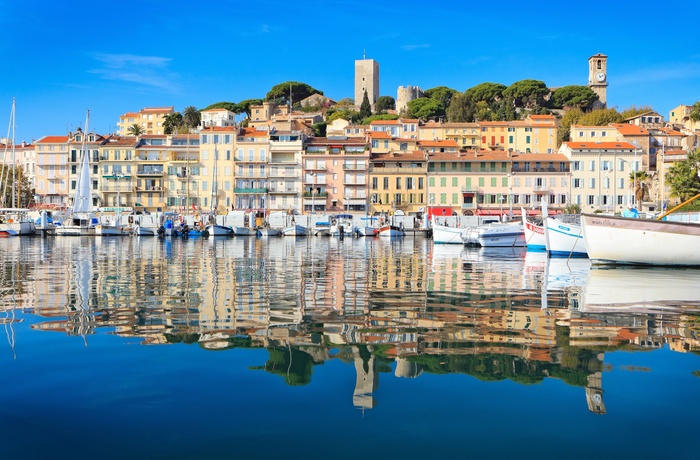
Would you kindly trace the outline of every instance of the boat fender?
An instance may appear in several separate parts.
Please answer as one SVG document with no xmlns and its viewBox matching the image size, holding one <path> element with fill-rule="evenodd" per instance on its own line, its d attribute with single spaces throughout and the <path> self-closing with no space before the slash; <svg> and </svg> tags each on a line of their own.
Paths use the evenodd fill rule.
<svg viewBox="0 0 700 460">
<path fill-rule="evenodd" d="M 128 217 L 128 222 L 131 224 L 133 224 L 133 217 L 131 216 Z"/>
</svg>

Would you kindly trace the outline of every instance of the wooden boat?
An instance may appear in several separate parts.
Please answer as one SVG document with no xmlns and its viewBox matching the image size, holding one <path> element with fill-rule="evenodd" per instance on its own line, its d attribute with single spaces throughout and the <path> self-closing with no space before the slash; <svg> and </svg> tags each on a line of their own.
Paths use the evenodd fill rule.
<svg viewBox="0 0 700 460">
<path fill-rule="evenodd" d="M 283 236 L 290 236 L 294 237 L 301 236 L 308 236 L 308 231 L 307 227 L 296 224 L 284 228 L 282 231 Z"/>
<path fill-rule="evenodd" d="M 356 232 L 358 236 L 368 237 L 372 237 L 377 236 L 378 230 L 380 230 L 376 227 L 372 226 L 361 226 L 356 229 Z"/>
<path fill-rule="evenodd" d="M 546 202 L 543 201 L 542 208 L 542 219 L 532 219 L 528 218 L 525 209 L 521 206 L 521 212 L 524 234 L 528 250 L 541 251 L 546 251 L 546 244 L 545 231 L 543 219 L 547 217 L 547 213 Z"/>
<path fill-rule="evenodd" d="M 237 226 L 233 228 L 233 233 L 237 236 L 257 236 L 258 232 L 257 233 L 257 229 L 243 226 Z"/>
<path fill-rule="evenodd" d="M 122 236 L 129 235 L 130 233 L 129 229 L 125 226 L 121 224 L 118 218 L 113 219 L 115 220 L 104 219 L 99 221 L 98 225 L 95 226 L 95 236 Z"/>
<path fill-rule="evenodd" d="M 222 236 L 233 236 L 235 233 L 233 228 L 227 226 L 216 224 L 210 224 L 205 227 L 205 231 L 207 232 L 209 236 L 217 237 Z"/>
<path fill-rule="evenodd" d="M 579 214 L 573 215 L 548 216 L 544 221 L 545 229 L 545 238 L 548 253 L 552 256 L 575 257 L 588 257 L 587 247 L 583 237 L 582 227 L 580 221 L 581 218 Z"/>
<path fill-rule="evenodd" d="M 378 229 L 377 235 L 384 238 L 388 237 L 391 238 L 395 238 L 405 236 L 405 232 L 402 226 L 399 226 L 391 224 L 385 224 Z"/>
<path fill-rule="evenodd" d="M 455 226 L 439 225 L 434 215 L 431 220 L 431 225 L 433 242 L 437 244 L 464 244 L 461 234 L 464 229 Z"/>
<path fill-rule="evenodd" d="M 280 236 L 282 235 L 282 231 L 281 229 L 265 227 L 264 228 L 258 229 L 258 236 L 263 237 L 275 237 Z"/>
<path fill-rule="evenodd" d="M 700 245 L 700 224 L 694 223 L 585 214 L 581 214 L 581 220 L 583 235 L 589 258 L 595 263 L 632 264 L 671 266 L 700 266 L 700 253 L 697 249 Z"/>
</svg>

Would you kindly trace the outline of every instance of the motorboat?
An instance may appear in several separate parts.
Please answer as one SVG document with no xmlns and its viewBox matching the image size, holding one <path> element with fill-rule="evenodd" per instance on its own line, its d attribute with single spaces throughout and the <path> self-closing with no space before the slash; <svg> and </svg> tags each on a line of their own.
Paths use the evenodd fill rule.
<svg viewBox="0 0 700 460">
<path fill-rule="evenodd" d="M 386 224 L 378 228 L 377 236 L 385 238 L 387 237 L 391 238 L 395 238 L 405 236 L 405 229 L 400 225 Z"/>
<path fill-rule="evenodd" d="M 431 220 L 431 225 L 433 242 L 437 244 L 464 244 L 461 236 L 464 229 L 455 226 L 441 225 L 437 223 L 437 220 L 434 215 Z"/>
<path fill-rule="evenodd" d="M 294 237 L 301 236 L 308 236 L 308 231 L 307 227 L 297 224 L 293 224 L 293 225 L 286 227 L 281 231 L 284 236 L 290 236 Z"/>
<path fill-rule="evenodd" d="M 470 227 L 463 229 L 461 235 L 463 243 L 469 245 L 476 245 L 484 247 L 522 247 L 526 245 L 523 226 L 522 222 L 516 221 L 503 223 L 491 223 L 474 227 Z"/>
</svg>

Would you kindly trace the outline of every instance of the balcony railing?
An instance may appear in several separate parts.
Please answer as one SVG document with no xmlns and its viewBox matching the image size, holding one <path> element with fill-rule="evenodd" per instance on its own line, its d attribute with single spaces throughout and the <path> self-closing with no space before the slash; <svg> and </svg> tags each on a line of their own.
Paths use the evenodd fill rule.
<svg viewBox="0 0 700 460">
<path fill-rule="evenodd" d="M 163 168 L 141 168 L 143 169 L 138 169 L 136 174 L 142 176 L 161 176 L 165 173 Z"/>
<path fill-rule="evenodd" d="M 234 193 L 239 194 L 265 194 L 269 191 L 268 190 L 267 188 L 234 188 Z"/>
</svg>

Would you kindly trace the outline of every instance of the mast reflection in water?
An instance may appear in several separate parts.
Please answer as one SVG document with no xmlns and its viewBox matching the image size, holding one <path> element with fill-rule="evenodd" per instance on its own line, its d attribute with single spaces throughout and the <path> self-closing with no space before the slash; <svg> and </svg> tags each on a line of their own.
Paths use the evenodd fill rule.
<svg viewBox="0 0 700 460">
<path fill-rule="evenodd" d="M 240 454 L 273 457 L 304 449 L 306 458 L 319 458 L 340 450 L 340 457 L 374 456 L 511 455 L 531 457 L 604 455 L 683 456 L 690 453 L 698 423 L 700 270 L 592 268 L 588 259 L 548 259 L 545 254 L 516 249 L 482 249 L 436 244 L 418 235 L 396 240 L 339 238 L 194 238 L 189 240 L 145 238 L 9 238 L 0 240 L 2 307 L 9 352 L 2 354 L 2 438 L 9 455 L 42 456 L 69 452 L 80 458 L 220 458 Z M 82 448 L 62 442 L 80 425 Z M 537 446 L 534 439 L 557 439 Z M 643 428 L 629 420 L 646 420 Z"/>
</svg>

